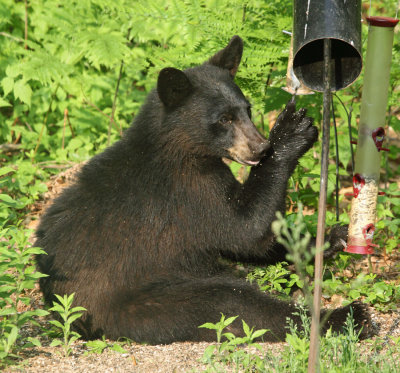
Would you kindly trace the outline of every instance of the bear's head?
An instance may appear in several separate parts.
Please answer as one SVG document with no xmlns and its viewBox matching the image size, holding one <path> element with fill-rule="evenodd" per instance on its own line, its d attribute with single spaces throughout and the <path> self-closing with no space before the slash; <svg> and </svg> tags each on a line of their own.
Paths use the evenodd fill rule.
<svg viewBox="0 0 400 373">
<path fill-rule="evenodd" d="M 268 140 L 258 132 L 251 120 L 251 108 L 250 104 L 234 81 L 242 56 L 243 42 L 239 36 L 234 36 L 226 47 L 218 52 L 201 66 L 182 71 L 174 68 L 164 68 L 159 74 L 157 86 L 157 92 L 164 109 L 164 120 L 184 134 L 191 152 L 208 156 L 225 157 L 246 165 L 257 165 L 270 146 Z"/>
</svg>

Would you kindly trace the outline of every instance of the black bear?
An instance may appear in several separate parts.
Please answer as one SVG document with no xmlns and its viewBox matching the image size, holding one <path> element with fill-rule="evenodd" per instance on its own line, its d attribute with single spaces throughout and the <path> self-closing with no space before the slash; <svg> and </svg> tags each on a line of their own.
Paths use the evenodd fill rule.
<svg viewBox="0 0 400 373">
<path fill-rule="evenodd" d="M 316 141 L 318 132 L 304 109 L 296 111 L 294 102 L 290 101 L 272 129 L 268 140 L 258 132 L 251 120 L 250 104 L 233 81 L 242 56 L 243 44 L 241 37 L 234 36 L 227 46 L 202 65 L 182 71 L 174 68 L 165 68 L 160 72 L 156 89 L 151 92 L 133 124 L 119 141 L 89 161 L 80 172 L 77 182 L 62 193 L 44 215 L 38 228 L 36 246 L 44 248 L 48 255 L 40 255 L 37 259 L 40 271 L 49 275 L 40 282 L 46 301 L 50 303 L 54 295 L 76 293 L 75 304 L 86 307 L 87 311 L 82 319 L 76 322 L 75 328 L 87 339 L 104 336 L 114 339 L 124 336 L 139 342 L 157 344 L 178 341 L 211 341 L 216 338 L 214 332 L 197 326 L 219 320 L 221 313 L 240 316 L 229 330 L 241 334 L 240 318 L 256 328 L 269 328 L 265 340 L 284 340 L 286 317 L 293 317 L 294 306 L 259 291 L 257 287 L 235 277 L 220 258 L 265 264 L 274 263 L 285 258 L 285 249 L 275 241 L 271 226 L 277 211 L 284 213 L 287 182 L 299 159 Z M 252 167 L 248 180 L 240 185 L 223 161 L 224 157 Z M 347 306 L 333 311 L 328 322 L 336 330 L 340 329 L 349 310 Z M 360 325 L 369 317 L 366 310 L 361 304 L 353 304 L 356 322 Z"/>
</svg>

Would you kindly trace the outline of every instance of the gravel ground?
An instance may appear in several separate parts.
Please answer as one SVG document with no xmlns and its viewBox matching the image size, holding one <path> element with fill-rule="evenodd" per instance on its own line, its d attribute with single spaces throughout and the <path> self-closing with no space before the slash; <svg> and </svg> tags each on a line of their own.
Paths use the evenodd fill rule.
<svg viewBox="0 0 400 373">
<path fill-rule="evenodd" d="M 62 351 L 60 347 L 47 347 L 35 348 L 26 351 L 20 364 L 6 369 L 5 372 L 24 372 L 28 373 L 57 372 L 69 373 L 104 372 L 176 373 L 187 372 L 202 372 L 207 367 L 201 362 L 205 349 L 211 344 L 206 342 L 196 343 L 175 343 L 168 345 L 162 345 L 152 346 L 135 344 L 122 346 L 128 353 L 119 353 L 106 348 L 102 354 L 85 354 L 87 350 L 84 341 L 76 341 L 72 347 L 72 353 L 68 358 L 61 355 Z M 393 344 L 388 336 L 400 337 L 400 309 L 396 312 L 381 314 L 370 308 L 373 324 L 377 327 L 378 336 L 373 338 L 374 341 L 379 336 L 384 344 Z M 287 343 L 260 343 L 263 351 L 269 351 L 278 354 Z M 371 341 L 361 341 L 359 347 L 369 353 Z M 25 334 L 37 335 L 38 330 L 28 329 Z M 46 325 L 46 320 L 41 320 L 42 327 Z M 43 344 L 48 345 L 50 341 L 44 339 Z"/>
<path fill-rule="evenodd" d="M 175 343 L 168 345 L 150 346 L 136 345 L 126 349 L 129 353 L 119 353 L 111 351 L 106 351 L 101 354 L 92 354 L 84 356 L 83 353 L 84 349 L 83 344 L 80 342 L 74 346 L 74 355 L 67 357 L 60 356 L 54 348 L 43 348 L 35 352 L 37 355 L 24 360 L 20 366 L 8 368 L 5 372 L 25 372 L 29 373 L 58 372 L 68 373 L 105 372 L 160 373 L 203 372 L 206 367 L 201 361 L 204 351 L 209 344 L 204 342 L 200 343 Z M 265 343 L 261 343 L 263 349 L 271 349 L 277 352 L 285 345 L 282 343 L 271 344 Z M 227 368 L 226 373 L 231 372 Z"/>
<path fill-rule="evenodd" d="M 24 361 L 24 365 L 17 369 L 13 368 L 7 371 L 13 372 L 17 371 L 24 372 L 55 372 L 72 373 L 101 372 L 139 372 L 143 373 L 160 372 L 183 372 L 194 371 L 196 372 L 204 370 L 204 365 L 199 362 L 207 345 L 206 343 L 175 343 L 170 345 L 150 346 L 136 345 L 126 348 L 129 353 L 119 353 L 112 351 L 106 351 L 101 354 L 95 354 L 83 355 L 84 351 L 84 345 L 80 342 L 74 346 L 74 355 L 67 357 L 63 357 L 57 354 L 55 348 L 45 348 L 38 350 L 38 355 L 30 358 Z"/>
</svg>

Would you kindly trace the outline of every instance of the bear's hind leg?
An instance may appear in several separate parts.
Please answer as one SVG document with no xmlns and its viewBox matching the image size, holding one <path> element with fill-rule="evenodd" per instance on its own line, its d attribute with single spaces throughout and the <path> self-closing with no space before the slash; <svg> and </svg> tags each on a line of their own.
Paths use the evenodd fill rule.
<svg viewBox="0 0 400 373">
<path fill-rule="evenodd" d="M 213 278 L 176 280 L 172 282 L 162 281 L 144 286 L 140 291 L 121 293 L 114 303 L 119 305 L 112 312 L 110 319 L 111 323 L 103 328 L 106 336 L 110 338 L 128 337 L 137 342 L 144 342 L 152 344 L 165 344 L 180 341 L 216 341 L 216 331 L 198 327 L 207 322 L 215 323 L 219 321 L 222 313 L 227 317 L 234 316 L 239 316 L 235 322 L 226 329 L 238 336 L 243 334 L 241 319 L 256 329 L 270 329 L 262 338 L 267 341 L 284 341 L 286 334 L 287 317 L 292 318 L 301 329 L 300 318 L 292 313 L 298 311 L 294 305 L 281 301 L 267 294 L 262 293 L 257 287 L 238 279 L 222 277 Z M 332 314 L 330 324 L 334 331 L 340 331 L 346 318 L 349 308 L 336 310 Z M 356 304 L 354 314 L 359 325 L 369 318 L 365 309 Z"/>
</svg>

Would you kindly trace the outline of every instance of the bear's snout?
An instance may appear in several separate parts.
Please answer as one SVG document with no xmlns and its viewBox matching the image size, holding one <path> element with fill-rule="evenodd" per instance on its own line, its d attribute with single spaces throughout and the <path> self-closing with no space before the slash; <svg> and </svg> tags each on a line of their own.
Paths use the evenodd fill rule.
<svg viewBox="0 0 400 373">
<path fill-rule="evenodd" d="M 236 124 L 234 131 L 233 145 L 228 150 L 232 159 L 242 164 L 254 166 L 258 164 L 263 156 L 264 156 L 270 147 L 269 141 L 262 135 L 258 131 L 252 122 L 250 120 Z"/>
</svg>

